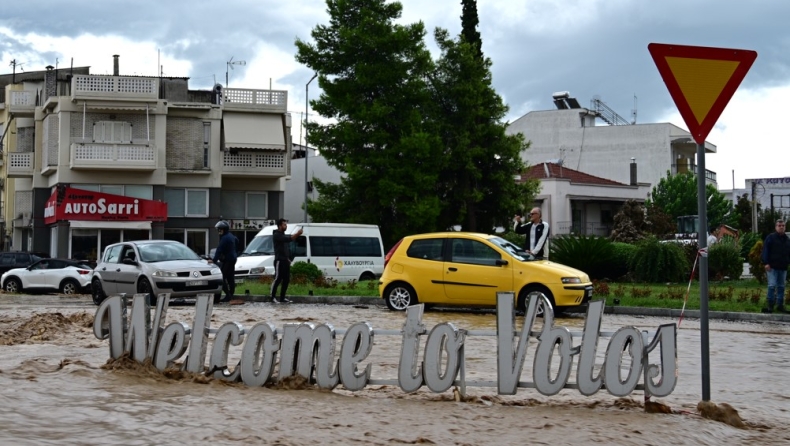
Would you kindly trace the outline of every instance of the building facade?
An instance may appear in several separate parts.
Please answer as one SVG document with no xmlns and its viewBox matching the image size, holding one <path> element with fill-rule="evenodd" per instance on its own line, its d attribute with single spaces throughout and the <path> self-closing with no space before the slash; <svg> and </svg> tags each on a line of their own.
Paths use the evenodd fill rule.
<svg viewBox="0 0 790 446">
<path fill-rule="evenodd" d="M 44 251 L 54 256 L 96 260 L 106 245 L 120 241 L 151 238 L 179 240 L 200 254 L 208 254 L 218 241 L 214 225 L 221 218 L 229 221 L 235 234 L 246 244 L 264 226 L 283 215 L 285 183 L 291 167 L 290 115 L 286 112 L 287 92 L 278 90 L 237 89 L 189 90 L 187 78 L 168 78 L 119 75 L 117 55 L 113 75 L 68 74 L 64 79 L 49 66 L 41 82 L 6 85 L 6 98 L 20 91 L 37 99 L 22 112 L 6 103 L 5 125 L 16 125 L 17 138 L 6 138 L 3 178 L 14 186 L 4 188 L 9 249 Z"/>
</svg>

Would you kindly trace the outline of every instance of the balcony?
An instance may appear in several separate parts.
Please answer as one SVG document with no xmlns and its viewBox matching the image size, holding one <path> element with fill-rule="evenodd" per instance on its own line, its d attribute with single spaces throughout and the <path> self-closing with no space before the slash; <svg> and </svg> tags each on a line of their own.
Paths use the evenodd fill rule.
<svg viewBox="0 0 790 446">
<path fill-rule="evenodd" d="M 283 90 L 262 90 L 231 88 L 223 89 L 223 108 L 227 111 L 267 111 L 283 113 L 287 113 L 287 91 Z"/>
<path fill-rule="evenodd" d="M 31 116 L 35 113 L 36 95 L 36 91 L 10 91 L 10 100 L 8 104 L 8 109 L 10 113 L 20 116 Z"/>
<path fill-rule="evenodd" d="M 223 163 L 222 172 L 223 176 L 254 177 L 281 177 L 287 175 L 288 161 L 284 152 L 270 152 L 261 151 L 257 152 L 241 152 L 235 153 L 227 152 L 223 152 Z"/>
<path fill-rule="evenodd" d="M 157 167 L 157 156 L 155 146 L 142 144 L 85 143 L 76 143 L 71 145 L 70 168 L 76 170 L 105 170 L 128 171 L 154 171 Z"/>
<path fill-rule="evenodd" d="M 674 175 L 682 173 L 690 172 L 696 175 L 697 170 L 697 166 L 695 164 L 685 163 L 680 163 L 678 164 L 673 164 L 671 172 Z M 705 173 L 706 183 L 717 184 L 717 173 L 706 169 Z"/>
<path fill-rule="evenodd" d="M 72 80 L 72 100 L 96 99 L 142 101 L 157 101 L 159 86 L 157 78 L 139 77 L 85 75 L 76 75 Z"/>
<path fill-rule="evenodd" d="M 34 156 L 34 152 L 10 152 L 8 155 L 8 177 L 13 178 L 20 178 L 31 177 L 33 176 Z"/>
</svg>

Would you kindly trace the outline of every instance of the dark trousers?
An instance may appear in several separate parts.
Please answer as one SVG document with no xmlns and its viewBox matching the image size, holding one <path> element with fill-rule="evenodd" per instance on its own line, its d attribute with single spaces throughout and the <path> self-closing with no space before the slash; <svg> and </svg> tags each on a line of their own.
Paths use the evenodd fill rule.
<svg viewBox="0 0 790 446">
<path fill-rule="evenodd" d="M 280 294 L 281 299 L 285 298 L 288 286 L 290 282 L 290 261 L 286 260 L 275 260 L 275 274 L 272 286 L 272 295 L 273 300 L 276 296 L 278 286 L 282 286 Z"/>
<path fill-rule="evenodd" d="M 235 280 L 235 262 L 222 262 L 220 269 L 222 273 L 223 279 L 223 284 L 222 289 L 225 293 L 226 299 L 233 299 L 235 292 L 236 285 Z"/>
</svg>

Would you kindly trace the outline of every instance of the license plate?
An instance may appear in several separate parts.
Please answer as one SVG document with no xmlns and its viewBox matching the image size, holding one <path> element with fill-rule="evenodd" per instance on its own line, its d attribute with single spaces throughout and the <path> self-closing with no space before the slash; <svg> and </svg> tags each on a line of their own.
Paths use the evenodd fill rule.
<svg viewBox="0 0 790 446">
<path fill-rule="evenodd" d="M 588 290 L 587 291 L 587 297 L 592 297 L 593 293 L 593 291 L 594 290 L 590 289 Z"/>
<path fill-rule="evenodd" d="M 207 281 L 205 280 L 194 280 L 192 281 L 187 281 L 186 286 L 203 286 L 207 285 Z"/>
<path fill-rule="evenodd" d="M 244 279 L 238 278 L 240 279 L 235 279 L 235 283 L 238 284 L 242 284 L 244 283 Z"/>
</svg>

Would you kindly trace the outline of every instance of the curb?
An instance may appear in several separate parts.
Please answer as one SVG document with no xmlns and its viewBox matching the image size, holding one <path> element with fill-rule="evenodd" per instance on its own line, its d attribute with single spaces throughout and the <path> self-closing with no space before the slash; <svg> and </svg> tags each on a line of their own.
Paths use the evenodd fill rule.
<svg viewBox="0 0 790 446">
<path fill-rule="evenodd" d="M 292 303 L 307 304 L 352 305 L 365 305 L 385 307 L 385 303 L 380 297 L 362 296 L 321 296 L 299 295 L 288 295 Z M 736 312 L 714 311 L 708 311 L 708 318 L 729 321 L 752 322 L 785 322 L 790 323 L 790 314 L 771 314 Z M 681 309 L 611 306 L 605 306 L 604 314 L 654 317 L 679 318 L 681 314 Z M 266 303 L 271 303 L 271 297 L 263 295 L 243 295 L 238 296 L 247 302 Z M 683 313 L 685 319 L 700 319 L 700 310 L 687 310 Z M 567 311 L 573 314 L 584 314 L 584 311 Z"/>
</svg>

